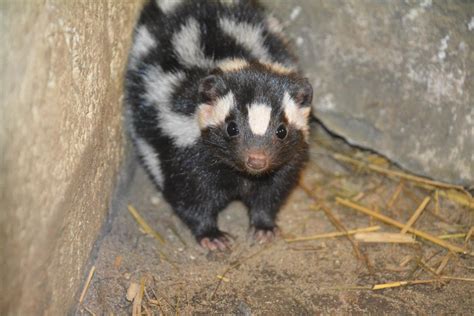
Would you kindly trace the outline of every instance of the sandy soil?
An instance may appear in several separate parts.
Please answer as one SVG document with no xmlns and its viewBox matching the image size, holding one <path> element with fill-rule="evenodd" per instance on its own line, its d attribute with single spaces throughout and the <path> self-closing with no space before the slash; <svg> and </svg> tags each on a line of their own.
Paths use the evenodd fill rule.
<svg viewBox="0 0 474 316">
<path fill-rule="evenodd" d="M 472 314 L 474 310 L 474 282 L 454 281 L 412 285 L 376 291 L 368 288 L 376 284 L 406 280 L 435 279 L 434 272 L 448 252 L 441 247 L 419 240 L 412 244 L 356 244 L 361 254 L 358 258 L 351 242 L 344 237 L 289 243 L 282 239 L 338 231 L 319 206 L 323 203 L 337 219 L 348 229 L 380 225 L 380 231 L 395 232 L 400 230 L 372 220 L 367 216 L 335 203 L 335 197 L 358 198 L 358 203 L 370 207 L 402 222 L 406 222 L 426 195 L 434 197 L 414 226 L 435 235 L 466 233 L 473 224 L 473 210 L 440 197 L 437 208 L 433 192 L 416 187 L 409 181 L 403 182 L 400 196 L 388 207 L 400 181 L 335 160 L 331 154 L 338 152 L 383 166 L 387 162 L 379 157 L 350 147 L 340 140 L 332 137 L 315 124 L 312 137 L 311 161 L 305 171 L 303 181 L 317 199 L 310 198 L 301 188 L 296 189 L 280 214 L 278 222 L 284 237 L 268 245 L 255 244 L 248 230 L 248 220 L 245 207 L 238 202 L 231 204 L 220 216 L 220 227 L 236 237 L 231 252 L 208 253 L 199 247 L 185 226 L 179 221 L 163 198 L 154 188 L 141 168 L 137 169 L 127 194 L 119 197 L 120 202 L 108 227 L 108 233 L 98 242 L 96 255 L 91 264 L 97 268 L 84 301 L 75 314 L 131 314 L 133 302 L 126 299 L 127 291 L 133 283 L 145 285 L 141 309 L 146 314 L 183 314 L 292 315 L 357 313 L 390 314 Z M 452 255 L 440 274 L 474 279 L 474 257 L 468 256 Z M 133 205 L 152 227 L 166 238 L 165 245 L 145 234 L 127 210 L 127 204 Z M 464 238 L 448 240 L 454 244 L 463 246 Z"/>
</svg>

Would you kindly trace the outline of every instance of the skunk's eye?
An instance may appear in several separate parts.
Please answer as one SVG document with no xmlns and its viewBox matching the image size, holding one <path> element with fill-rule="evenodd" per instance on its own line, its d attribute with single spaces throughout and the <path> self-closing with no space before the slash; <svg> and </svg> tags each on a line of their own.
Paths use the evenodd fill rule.
<svg viewBox="0 0 474 316">
<path fill-rule="evenodd" d="M 285 138 L 287 134 L 287 130 L 284 125 L 281 125 L 277 128 L 276 133 L 277 137 L 281 139 L 284 139 Z"/>
<path fill-rule="evenodd" d="M 233 121 L 232 121 L 228 123 L 227 128 L 227 132 L 230 137 L 233 137 L 238 135 L 239 134 L 239 130 L 237 124 Z"/>
</svg>

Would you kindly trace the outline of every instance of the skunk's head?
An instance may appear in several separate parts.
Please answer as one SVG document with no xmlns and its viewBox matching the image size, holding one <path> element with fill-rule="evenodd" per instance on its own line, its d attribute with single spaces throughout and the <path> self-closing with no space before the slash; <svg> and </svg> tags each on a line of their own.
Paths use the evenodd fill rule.
<svg viewBox="0 0 474 316">
<path fill-rule="evenodd" d="M 301 77 L 295 72 L 281 66 L 273 64 L 251 63 L 235 59 L 222 64 L 208 76 L 202 79 L 199 85 L 199 99 L 198 118 L 203 142 L 208 146 L 216 158 L 239 171 L 254 175 L 259 175 L 272 172 L 291 160 L 300 159 L 307 154 L 307 143 L 309 130 L 308 123 L 312 98 L 312 88 L 307 79 Z"/>
</svg>

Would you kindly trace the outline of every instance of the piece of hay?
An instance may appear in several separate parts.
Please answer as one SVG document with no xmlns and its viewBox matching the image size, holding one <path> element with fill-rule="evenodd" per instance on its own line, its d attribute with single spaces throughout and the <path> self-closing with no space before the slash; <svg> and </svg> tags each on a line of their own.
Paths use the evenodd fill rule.
<svg viewBox="0 0 474 316">
<path fill-rule="evenodd" d="M 144 231 L 146 233 L 150 235 L 155 238 L 163 244 L 165 244 L 165 241 L 163 237 L 152 228 L 148 224 L 144 219 L 132 205 L 128 205 L 128 209 L 130 213 L 136 221 Z"/>
<path fill-rule="evenodd" d="M 430 197 L 425 197 L 421 204 L 418 207 L 412 216 L 401 230 L 400 234 L 405 234 L 408 230 L 415 222 L 419 217 L 427 205 L 430 201 Z"/>
<path fill-rule="evenodd" d="M 442 239 L 451 239 L 462 238 L 466 237 L 466 234 L 464 233 L 458 233 L 454 234 L 450 234 L 438 235 L 437 238 Z"/>
<path fill-rule="evenodd" d="M 405 267 L 409 262 L 413 260 L 413 257 L 411 256 L 407 256 L 403 258 L 399 265 L 401 267 Z"/>
<path fill-rule="evenodd" d="M 364 262 L 367 268 L 370 273 L 372 272 L 372 267 L 367 256 L 360 250 L 357 244 L 353 239 L 352 236 L 347 234 L 347 230 L 343 224 L 339 220 L 336 216 L 333 215 L 332 211 L 323 204 L 313 192 L 311 189 L 306 186 L 302 180 L 300 180 L 299 185 L 305 192 L 308 196 L 314 200 L 324 212 L 332 224 L 339 230 L 345 233 L 345 237 L 349 240 L 356 256 L 358 260 L 360 260 Z"/>
<path fill-rule="evenodd" d="M 336 197 L 336 202 L 340 204 L 363 213 L 367 215 L 372 216 L 377 219 L 381 221 L 391 225 L 402 229 L 405 225 L 387 216 L 378 213 L 361 205 L 342 198 Z M 422 238 L 432 242 L 440 246 L 450 250 L 457 253 L 468 254 L 474 256 L 474 253 L 469 253 L 464 249 L 455 245 L 453 245 L 443 240 L 422 231 L 413 228 L 409 228 L 408 231 Z"/>
<path fill-rule="evenodd" d="M 436 271 L 436 274 L 440 275 L 446 266 L 451 256 L 451 252 L 448 252 L 441 262 Z"/>
<path fill-rule="evenodd" d="M 88 289 L 90 285 L 92 279 L 95 272 L 96 268 L 95 266 L 92 266 L 90 270 L 83 289 L 80 296 L 79 303 L 80 304 L 82 303 L 86 295 Z"/>
<path fill-rule="evenodd" d="M 84 308 L 90 315 L 95 316 L 96 316 L 96 313 L 95 313 L 87 307 L 85 305 Z"/>
<path fill-rule="evenodd" d="M 466 235 L 465 242 L 466 243 L 468 242 L 474 233 L 474 226 L 472 226 Z"/>
<path fill-rule="evenodd" d="M 372 226 L 370 227 L 360 228 L 352 230 L 347 230 L 347 232 L 340 231 L 334 232 L 324 233 L 315 235 L 299 237 L 285 239 L 286 242 L 290 243 L 304 241 L 314 240 L 327 238 L 338 237 L 349 235 L 353 235 L 359 233 L 369 232 L 373 232 L 379 230 L 381 226 Z"/>
<path fill-rule="evenodd" d="M 415 243 L 416 241 L 411 234 L 394 233 L 380 232 L 371 232 L 367 233 L 356 233 L 354 237 L 358 241 L 368 243 Z"/>
<path fill-rule="evenodd" d="M 216 277 L 221 280 L 227 283 L 228 282 L 230 282 L 230 279 L 221 275 L 217 275 Z"/>
<path fill-rule="evenodd" d="M 402 183 L 404 182 L 400 182 L 397 187 L 395 191 L 386 205 L 389 210 L 392 207 L 399 196 L 403 189 L 404 184 Z"/>
<path fill-rule="evenodd" d="M 135 300 L 134 299 L 137 295 L 140 289 L 140 285 L 138 283 L 132 282 L 131 282 L 127 290 L 126 297 L 127 300 L 131 302 L 131 301 Z"/>
<path fill-rule="evenodd" d="M 440 210 L 439 203 L 439 190 L 435 190 L 434 198 L 435 200 L 435 214 L 438 215 L 439 215 Z"/>
<path fill-rule="evenodd" d="M 142 308 L 142 304 L 143 296 L 145 289 L 145 277 L 142 277 L 140 281 L 140 285 L 138 290 L 133 300 L 132 311 L 132 316 L 141 316 L 142 312 L 141 310 Z"/>
<path fill-rule="evenodd" d="M 440 191 L 439 194 L 440 195 L 451 200 L 474 209 L 474 199 L 468 191 L 459 185 L 454 185 L 432 180 L 399 171 L 392 170 L 372 164 L 367 163 L 341 154 L 336 153 L 331 156 L 337 160 L 353 164 L 361 168 L 365 167 L 373 171 L 387 175 L 410 181 L 421 187 L 427 188 L 432 190 L 438 188 L 447 189 L 444 191 Z"/>
<path fill-rule="evenodd" d="M 443 280 L 450 280 L 470 282 L 474 282 L 474 279 L 470 278 L 466 278 L 449 276 L 441 276 L 435 279 L 415 280 L 396 281 L 366 286 L 344 286 L 329 288 L 335 290 L 374 290 L 374 291 L 383 289 L 394 288 L 412 285 L 423 284 L 435 283 L 439 282 Z"/>
</svg>

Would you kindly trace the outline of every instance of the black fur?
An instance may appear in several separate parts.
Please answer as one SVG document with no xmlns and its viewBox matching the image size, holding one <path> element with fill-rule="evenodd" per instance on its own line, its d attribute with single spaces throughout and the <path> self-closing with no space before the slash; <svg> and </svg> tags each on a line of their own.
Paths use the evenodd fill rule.
<svg viewBox="0 0 474 316">
<path fill-rule="evenodd" d="M 290 127 L 280 105 L 286 90 L 301 107 L 310 107 L 312 93 L 310 84 L 297 73 L 283 74 L 273 71 L 252 56 L 252 52 L 221 31 L 218 25 L 218 17 L 228 16 L 239 22 L 245 22 L 262 27 L 265 45 L 273 61 L 284 65 L 293 66 L 295 61 L 282 39 L 268 30 L 264 24 L 265 14 L 261 6 L 253 1 L 240 1 L 238 5 L 230 6 L 214 1 L 194 0 L 178 5 L 172 13 L 163 13 L 153 0 L 145 5 L 137 26 L 146 25 L 158 45 L 139 58 L 135 66 L 128 69 L 125 82 L 127 110 L 130 114 L 128 127 L 131 131 L 132 141 L 144 140 L 158 153 L 163 175 L 163 184 L 158 183 L 156 177 L 152 178 L 176 213 L 187 225 L 198 240 L 219 238 L 223 235 L 217 226 L 217 216 L 232 200 L 241 200 L 248 206 L 251 225 L 258 230 L 274 230 L 277 213 L 298 180 L 299 172 L 307 158 L 307 145 L 302 130 Z M 189 118 L 196 114 L 197 106 L 204 102 L 210 103 L 230 91 L 235 95 L 236 105 L 222 125 L 205 128 L 195 142 L 188 146 L 177 146 L 172 138 L 163 131 L 158 118 L 159 104 L 151 104 L 146 98 L 146 71 L 157 64 L 165 73 L 176 72 L 184 73 L 184 79 L 172 90 L 169 106 L 173 112 Z M 250 62 L 251 66 L 240 71 L 230 72 L 182 65 L 173 50 L 171 39 L 190 16 L 200 23 L 201 43 L 206 59 L 217 60 L 232 57 L 244 58 Z M 247 106 L 253 102 L 263 103 L 272 107 L 272 118 L 264 136 L 254 136 L 247 125 Z M 270 165 L 263 173 L 251 173 L 245 166 L 245 153 L 250 148 L 260 148 L 268 153 Z M 229 121 L 235 121 L 239 127 L 240 133 L 237 137 L 230 137 L 225 130 Z M 275 132 L 282 123 L 289 130 L 283 141 L 275 136 Z"/>
</svg>

